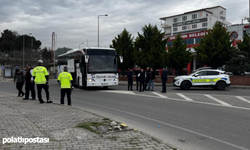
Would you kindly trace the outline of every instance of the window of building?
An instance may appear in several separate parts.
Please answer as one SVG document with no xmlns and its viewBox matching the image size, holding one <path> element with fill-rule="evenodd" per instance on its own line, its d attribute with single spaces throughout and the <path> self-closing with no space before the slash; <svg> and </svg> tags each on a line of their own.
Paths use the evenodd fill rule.
<svg viewBox="0 0 250 150">
<path fill-rule="evenodd" d="M 192 19 L 197 19 L 197 14 L 192 14 Z"/>
<path fill-rule="evenodd" d="M 196 38 L 196 42 L 194 43 L 198 44 L 201 40 L 201 38 Z"/>
<path fill-rule="evenodd" d="M 187 16 L 182 16 L 182 21 L 186 21 L 187 20 Z"/>
<path fill-rule="evenodd" d="M 202 22 L 202 27 L 207 27 L 207 22 L 203 23 Z"/>
<path fill-rule="evenodd" d="M 178 31 L 178 28 L 173 28 L 173 31 Z"/>
<path fill-rule="evenodd" d="M 182 26 L 182 30 L 186 30 L 187 28 L 187 26 Z"/>
<path fill-rule="evenodd" d="M 186 39 L 185 41 L 187 45 L 194 44 L 194 39 Z"/>
<path fill-rule="evenodd" d="M 192 29 L 193 29 L 197 28 L 197 24 L 193 24 L 195 25 L 192 25 Z"/>
<path fill-rule="evenodd" d="M 168 41 L 167 44 L 167 46 L 171 46 L 169 47 L 173 46 L 173 41 Z"/>
<path fill-rule="evenodd" d="M 173 18 L 173 22 L 178 22 L 178 18 Z"/>
</svg>

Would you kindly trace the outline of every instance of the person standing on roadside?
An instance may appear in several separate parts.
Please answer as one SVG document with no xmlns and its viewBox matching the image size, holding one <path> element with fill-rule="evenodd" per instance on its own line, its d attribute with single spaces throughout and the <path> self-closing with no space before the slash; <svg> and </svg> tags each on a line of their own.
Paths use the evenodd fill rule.
<svg viewBox="0 0 250 150">
<path fill-rule="evenodd" d="M 138 90 L 138 86 L 140 81 L 140 77 L 139 79 L 138 75 L 140 72 L 140 67 L 137 67 L 135 71 L 136 79 L 136 90 Z"/>
<path fill-rule="evenodd" d="M 32 98 L 31 100 L 35 100 L 36 97 L 35 92 L 35 85 L 32 74 L 33 70 L 33 69 L 30 64 L 28 64 L 26 65 L 27 69 L 25 76 L 26 85 L 25 86 L 25 98 L 22 100 L 29 100 L 29 93 L 31 90 L 31 94 Z"/>
<path fill-rule="evenodd" d="M 18 69 L 16 69 L 14 77 L 14 84 L 16 84 L 16 87 L 18 91 L 18 97 L 21 97 L 25 94 L 22 90 L 24 83 L 24 76 L 22 72 Z"/>
<path fill-rule="evenodd" d="M 166 88 L 167 76 L 167 72 L 165 67 L 163 67 L 162 76 L 161 74 L 162 86 L 162 91 L 160 92 L 165 93 L 166 93 Z"/>
<path fill-rule="evenodd" d="M 128 92 L 130 87 L 131 92 L 132 90 L 133 92 L 133 87 L 132 89 L 133 85 L 133 74 L 132 69 L 129 68 L 129 72 L 127 73 L 128 83 Z"/>
<path fill-rule="evenodd" d="M 68 105 L 71 106 L 71 89 L 72 91 L 74 87 L 71 85 L 73 85 L 72 81 L 73 81 L 71 74 L 67 72 L 68 69 L 66 65 L 64 68 L 64 72 L 60 73 L 58 77 L 58 81 L 57 79 L 58 82 L 61 86 L 61 99 L 60 103 L 63 104 L 64 104 L 64 99 L 66 92 L 67 94 Z"/>
<path fill-rule="evenodd" d="M 147 86 L 149 82 L 150 78 L 150 67 L 147 67 L 146 72 L 146 78 L 144 90 L 147 90 Z"/>
<path fill-rule="evenodd" d="M 151 91 L 155 90 L 154 89 L 154 85 L 155 73 L 153 70 L 153 68 L 150 68 L 150 72 L 149 77 L 150 75 L 149 79 L 149 83 L 147 89 L 148 90 L 150 90 L 151 83 L 152 85 Z"/>
<path fill-rule="evenodd" d="M 145 73 L 143 69 L 140 70 L 142 71 L 138 74 L 140 81 L 140 88 L 139 92 L 143 91 L 144 93 L 144 89 L 145 77 Z"/>
<path fill-rule="evenodd" d="M 49 89 L 48 91 L 49 87 L 48 82 L 49 78 L 47 69 L 44 67 L 43 66 L 43 61 L 41 60 L 38 61 L 38 66 L 33 69 L 33 73 L 32 73 L 35 83 L 37 86 L 37 88 L 38 98 L 41 104 L 45 102 L 43 101 L 42 96 L 42 94 L 41 93 L 43 88 L 45 90 L 47 101 L 47 103 L 52 103 L 54 102 L 50 100 L 49 93 Z"/>
</svg>

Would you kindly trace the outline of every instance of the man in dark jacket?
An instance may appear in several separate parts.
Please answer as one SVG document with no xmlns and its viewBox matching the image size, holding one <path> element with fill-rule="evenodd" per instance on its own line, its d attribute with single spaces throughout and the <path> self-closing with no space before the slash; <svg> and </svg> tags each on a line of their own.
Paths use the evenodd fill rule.
<svg viewBox="0 0 250 150">
<path fill-rule="evenodd" d="M 136 79 L 136 90 L 138 90 L 138 85 L 140 81 L 140 77 L 139 79 L 138 75 L 140 72 L 140 67 L 138 67 L 138 69 L 137 67 L 135 71 Z"/>
<path fill-rule="evenodd" d="M 146 72 L 146 79 L 144 89 L 145 91 L 146 89 L 150 79 L 150 67 L 147 67 Z"/>
<path fill-rule="evenodd" d="M 162 91 L 160 92 L 165 93 L 166 93 L 166 88 L 167 76 L 167 72 L 165 67 L 163 67 L 162 76 L 161 74 L 162 86 Z"/>
<path fill-rule="evenodd" d="M 154 89 L 154 85 L 155 73 L 153 70 L 153 68 L 150 68 L 149 80 L 149 84 L 148 85 L 147 90 L 150 90 L 151 83 L 152 85 L 151 91 L 155 90 Z"/>
<path fill-rule="evenodd" d="M 133 90 L 132 85 L 133 87 L 133 74 L 132 69 L 129 69 L 129 72 L 127 73 L 128 83 L 128 92 L 130 87 L 131 91 Z"/>
<path fill-rule="evenodd" d="M 143 91 L 144 93 L 144 87 L 145 77 L 145 73 L 143 69 L 140 70 L 142 71 L 138 74 L 140 81 L 140 88 L 139 92 Z"/>
<path fill-rule="evenodd" d="M 25 86 L 25 98 L 22 100 L 28 100 L 29 98 L 29 91 L 31 91 L 31 93 L 32 99 L 30 100 L 35 100 L 36 97 L 35 92 L 35 85 L 32 74 L 33 70 L 33 69 L 30 64 L 28 64 L 26 65 L 27 69 L 25 76 L 26 85 Z"/>
</svg>

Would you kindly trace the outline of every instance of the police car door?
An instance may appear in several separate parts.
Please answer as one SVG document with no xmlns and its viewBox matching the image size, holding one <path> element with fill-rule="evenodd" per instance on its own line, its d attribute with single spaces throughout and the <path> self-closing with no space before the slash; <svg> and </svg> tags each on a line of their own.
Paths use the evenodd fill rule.
<svg viewBox="0 0 250 150">
<path fill-rule="evenodd" d="M 218 81 L 217 80 L 221 79 L 219 77 L 218 79 L 219 73 L 218 71 L 207 71 L 207 79 L 208 85 L 216 85 L 214 84 Z"/>
<path fill-rule="evenodd" d="M 192 79 L 193 86 L 199 86 L 206 85 L 206 78 L 205 80 L 207 73 L 207 71 L 200 71 L 196 73 L 195 73 L 192 78 L 191 81 Z"/>
</svg>

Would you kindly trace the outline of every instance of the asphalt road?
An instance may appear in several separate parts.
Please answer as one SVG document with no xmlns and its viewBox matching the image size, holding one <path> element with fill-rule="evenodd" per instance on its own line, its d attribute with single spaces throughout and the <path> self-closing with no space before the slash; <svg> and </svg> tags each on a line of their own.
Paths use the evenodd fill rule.
<svg viewBox="0 0 250 150">
<path fill-rule="evenodd" d="M 126 123 L 132 128 L 136 128 L 149 134 L 161 139 L 166 142 L 174 146 L 184 150 L 250 150 L 250 94 L 249 89 L 233 89 L 229 88 L 224 91 L 218 91 L 208 88 L 193 88 L 188 91 L 183 91 L 175 87 L 168 87 L 168 93 L 164 94 L 160 93 L 161 87 L 155 87 L 154 91 L 147 91 L 143 92 L 133 91 L 127 91 L 127 86 L 110 87 L 107 91 L 101 88 L 75 89 L 72 94 L 72 103 L 73 107 L 77 107 Z M 50 88 L 51 98 L 55 103 L 59 103 L 60 93 L 60 87 L 55 81 L 50 80 Z M 0 91 L 3 92 L 16 94 L 17 92 L 12 82 L 0 82 Z"/>
</svg>

